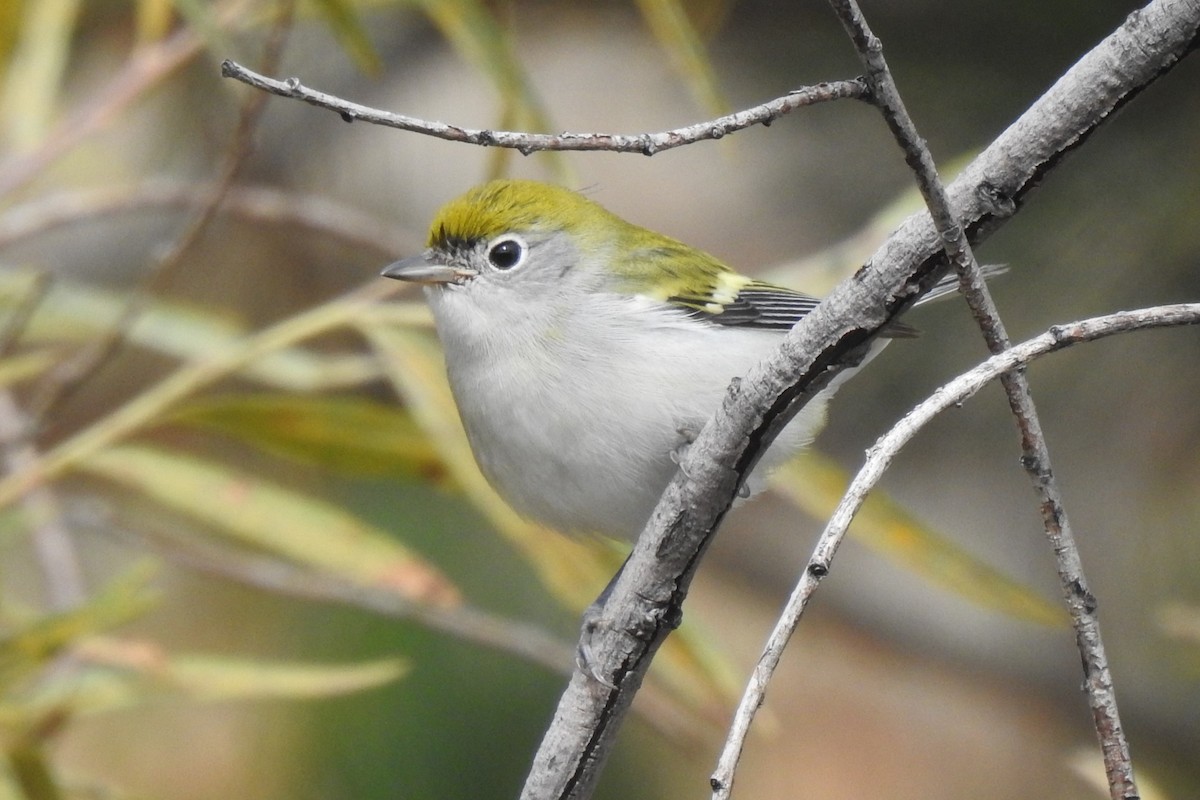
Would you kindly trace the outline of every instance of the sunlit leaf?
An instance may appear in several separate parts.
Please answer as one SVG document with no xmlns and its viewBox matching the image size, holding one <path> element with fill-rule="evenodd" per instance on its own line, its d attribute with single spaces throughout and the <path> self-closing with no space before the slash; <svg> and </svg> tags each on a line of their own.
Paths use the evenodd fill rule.
<svg viewBox="0 0 1200 800">
<path fill-rule="evenodd" d="M 81 7 L 81 0 L 39 0 L 23 4 L 23 16 L 17 42 L 7 71 L 0 113 L 4 139 L 15 149 L 23 150 L 38 145 L 48 130 L 56 111 L 71 44 Z"/>
<path fill-rule="evenodd" d="M 174 17 L 174 0 L 137 0 L 136 5 L 135 26 L 138 42 L 144 42 L 157 41 L 165 36 L 169 31 Z"/>
<path fill-rule="evenodd" d="M 481 0 L 418 0 L 420 7 L 462 57 L 490 78 L 496 87 L 505 109 L 504 118 L 520 130 L 551 131 L 550 119 L 524 69 L 515 55 L 511 36 L 492 11 Z M 560 154 L 551 152 L 546 156 L 564 178 L 569 175 L 567 163 Z"/>
<path fill-rule="evenodd" d="M 174 510 L 202 522 L 239 543 L 365 585 L 391 589 L 415 601 L 443 606 L 458 604 L 458 589 L 435 567 L 415 555 L 383 531 L 329 502 L 285 488 L 225 465 L 202 460 L 185 453 L 142 446 L 128 445 L 106 449 L 84 460 L 82 470 L 122 484 Z"/>
<path fill-rule="evenodd" d="M 0 359 L 0 387 L 9 387 L 43 373 L 55 363 L 62 355 L 55 350 L 50 348 L 41 348 Z"/>
<path fill-rule="evenodd" d="M 693 94 L 705 109 L 716 115 L 727 113 L 728 103 L 720 92 L 710 59 L 698 33 L 680 0 L 638 0 L 638 5 L 648 25 L 661 46 L 666 50 L 677 69 L 688 84 Z"/>
<path fill-rule="evenodd" d="M 394 404 L 387 405 L 360 397 L 338 397 L 280 394 L 252 394 L 203 398 L 186 404 L 170 417 L 169 422 L 201 426 L 229 434 L 271 453 L 351 475 L 376 475 L 385 474 L 421 478 L 443 484 L 446 478 L 439 455 L 426 436 L 403 409 Z"/>
<path fill-rule="evenodd" d="M 330 26 L 339 41 L 361 70 L 369 74 L 378 74 L 382 68 L 382 63 L 376 50 L 371 41 L 357 9 L 347 0 L 312 0 L 319 13 Z"/>
<path fill-rule="evenodd" d="M 924 579 L 982 607 L 998 611 L 1012 617 L 1044 625 L 1061 626 L 1067 623 L 1065 611 L 1047 600 L 1027 586 L 1012 579 L 973 556 L 916 519 L 881 492 L 875 491 L 868 497 L 850 529 L 850 533 L 859 541 L 895 563 L 908 569 Z M 772 489 L 815 518 L 824 519 L 832 514 L 850 480 L 842 469 L 813 451 L 807 451 L 777 470 L 771 479 Z"/>
<path fill-rule="evenodd" d="M 152 642 L 98 636 L 79 645 L 76 665 L 25 696 L 0 704 L 0 724 L 12 725 L 58 709 L 73 716 L 102 713 L 155 702 L 182 700 L 192 702 L 274 699 L 313 699 L 351 693 L 378 687 L 402 678 L 409 669 L 406 660 L 395 658 L 336 665 L 246 659 L 218 656 L 169 654 Z"/>
<path fill-rule="evenodd" d="M 148 306 L 125 334 L 138 345 L 184 360 L 197 360 L 239 345 L 243 340 L 246 329 L 220 314 L 172 303 L 157 301 Z M 128 296 L 98 288 L 57 280 L 37 308 L 26 331 L 26 340 L 33 342 L 89 341 L 105 334 L 120 318 Z M 358 385 L 378 376 L 378 368 L 372 359 L 356 354 L 321 354 L 294 347 L 274 351 L 256 360 L 243 371 L 246 376 L 275 387 L 297 391 L 309 391 Z M 26 273 L 0 271 L 0 308 L 11 308 L 22 302 L 28 290 L 30 275 Z"/>
<path fill-rule="evenodd" d="M 147 567 L 139 567 L 109 584 L 107 588 L 78 607 L 66 612 L 41 616 L 16 630 L 3 632 L 0 639 L 0 687 L 6 687 L 40 667 L 67 647 L 77 643 L 85 637 L 109 630 L 141 615 L 153 604 L 155 597 L 147 586 L 151 573 Z"/>
<path fill-rule="evenodd" d="M 0 4 L 0 82 L 5 79 L 16 41 L 20 33 L 21 22 L 24 16 L 24 10 L 28 0 L 8 0 Z"/>
<path fill-rule="evenodd" d="M 200 0 L 172 0 L 175 8 L 193 30 L 197 32 L 209 50 L 215 53 L 232 52 L 233 45 L 228 35 L 218 20 L 217 9 L 214 4 Z"/>
</svg>

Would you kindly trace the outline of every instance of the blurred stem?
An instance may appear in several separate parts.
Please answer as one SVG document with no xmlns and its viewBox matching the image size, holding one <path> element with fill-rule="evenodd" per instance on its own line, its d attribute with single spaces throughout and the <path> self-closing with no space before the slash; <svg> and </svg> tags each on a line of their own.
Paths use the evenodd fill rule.
<svg viewBox="0 0 1200 800">
<path fill-rule="evenodd" d="M 86 457 L 150 424 L 176 403 L 192 394 L 237 371 L 256 358 L 352 322 L 369 306 L 397 291 L 392 282 L 374 281 L 339 298 L 282 321 L 204 359 L 186 364 L 112 413 L 59 444 L 29 464 L 0 480 L 0 507 L 7 506 L 40 484 L 58 477 Z"/>
<path fill-rule="evenodd" d="M 26 741 L 12 748 L 8 754 L 9 765 L 22 796 L 28 800 L 62 800 L 63 795 L 56 782 L 40 745 L 35 743 Z"/>
<path fill-rule="evenodd" d="M 42 420 L 108 362 L 127 339 L 124 334 L 174 272 L 188 251 L 192 249 L 213 221 L 252 148 L 251 138 L 265 106 L 266 95 L 259 94 L 247 98 L 242 104 L 237 124 L 226 146 L 216 181 L 209 185 L 184 227 L 155 259 L 149 271 L 131 294 L 120 315 L 103 336 L 95 340 L 50 372 L 31 399 L 29 415 L 33 420 Z M 263 68 L 270 70 L 278 65 L 293 21 L 294 1 L 289 0 L 280 7 L 276 21 L 269 31 L 260 61 Z"/>
<path fill-rule="evenodd" d="M 35 554 L 46 582 L 46 596 L 49 606 L 56 611 L 64 611 L 77 606 L 85 600 L 86 592 L 82 568 L 71 536 L 63 522 L 56 498 L 45 486 L 34 488 L 22 498 L 22 505 L 29 523 Z M 18 406 L 9 392 L 0 392 L 0 447 L 7 473 L 19 473 L 37 462 L 37 451 L 28 443 L 28 419 Z"/>
</svg>

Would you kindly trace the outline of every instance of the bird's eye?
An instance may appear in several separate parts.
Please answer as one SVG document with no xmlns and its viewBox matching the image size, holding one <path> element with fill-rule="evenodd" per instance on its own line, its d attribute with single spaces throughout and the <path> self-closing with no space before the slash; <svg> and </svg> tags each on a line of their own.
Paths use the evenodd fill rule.
<svg viewBox="0 0 1200 800">
<path fill-rule="evenodd" d="M 507 235 L 492 243 L 488 250 L 487 256 L 490 263 L 495 269 L 503 271 L 510 270 L 520 265 L 523 261 L 527 252 L 527 248 L 524 241 L 518 237 L 511 235 Z"/>
</svg>

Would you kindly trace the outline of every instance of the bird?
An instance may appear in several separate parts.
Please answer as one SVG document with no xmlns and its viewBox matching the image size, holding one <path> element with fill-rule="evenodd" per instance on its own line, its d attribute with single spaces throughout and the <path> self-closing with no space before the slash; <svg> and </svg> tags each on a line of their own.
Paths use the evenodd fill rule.
<svg viewBox="0 0 1200 800">
<path fill-rule="evenodd" d="M 742 275 L 713 256 L 666 235 L 626 221 L 577 191 L 533 180 L 501 179 L 483 183 L 444 205 L 432 219 L 425 251 L 387 266 L 382 276 L 423 285 L 444 354 L 449 384 L 475 459 L 490 484 L 520 514 L 564 532 L 633 540 L 644 528 L 686 449 L 718 407 L 731 382 L 776 351 L 788 330 L 818 305 L 818 297 Z M 747 495 L 761 490 L 767 473 L 809 444 L 825 422 L 827 405 L 837 389 L 891 338 L 914 335 L 913 328 L 894 322 L 858 366 L 842 371 L 786 425 L 749 476 Z M 957 284 L 945 282 L 934 291 L 944 295 Z"/>
</svg>

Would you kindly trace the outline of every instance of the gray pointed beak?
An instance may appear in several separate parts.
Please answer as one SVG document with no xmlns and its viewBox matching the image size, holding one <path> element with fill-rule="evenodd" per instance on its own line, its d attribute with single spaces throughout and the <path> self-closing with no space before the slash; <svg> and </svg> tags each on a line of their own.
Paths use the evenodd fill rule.
<svg viewBox="0 0 1200 800">
<path fill-rule="evenodd" d="M 432 253 L 428 252 L 389 264 L 380 274 L 385 277 L 410 282 L 433 285 L 455 283 L 461 283 L 476 275 L 475 271 L 459 267 L 450 266 L 436 262 Z"/>
</svg>

